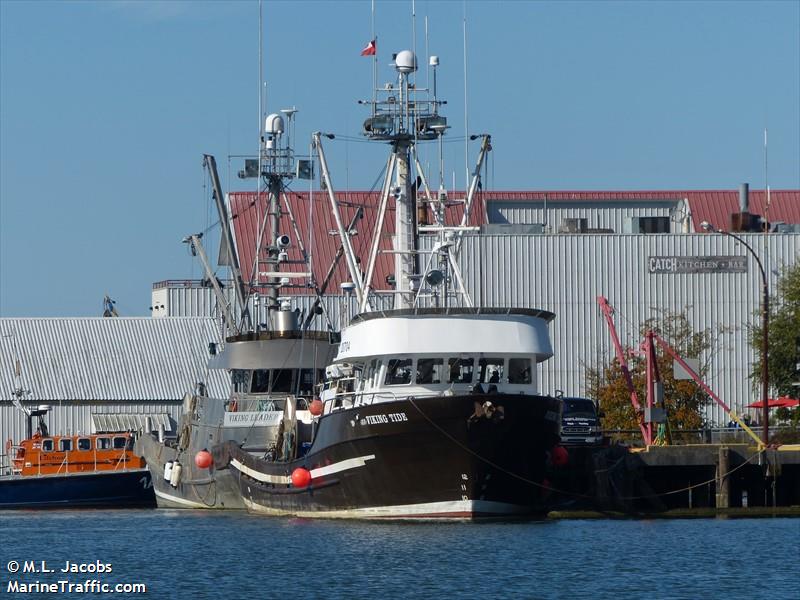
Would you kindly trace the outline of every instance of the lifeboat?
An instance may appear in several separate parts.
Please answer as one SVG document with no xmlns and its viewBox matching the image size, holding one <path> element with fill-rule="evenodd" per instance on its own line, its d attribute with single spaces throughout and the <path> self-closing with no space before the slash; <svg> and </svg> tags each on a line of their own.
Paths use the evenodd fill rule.
<svg viewBox="0 0 800 600">
<path fill-rule="evenodd" d="M 28 412 L 30 432 L 32 417 L 39 417 L 39 425 L 34 433 L 16 445 L 11 439 L 6 442 L 0 477 L 0 509 L 23 508 L 121 507 L 154 506 L 155 502 L 151 479 L 144 460 L 133 452 L 134 434 L 127 432 L 95 434 L 51 435 L 43 419 L 50 407 L 43 406 Z"/>
</svg>

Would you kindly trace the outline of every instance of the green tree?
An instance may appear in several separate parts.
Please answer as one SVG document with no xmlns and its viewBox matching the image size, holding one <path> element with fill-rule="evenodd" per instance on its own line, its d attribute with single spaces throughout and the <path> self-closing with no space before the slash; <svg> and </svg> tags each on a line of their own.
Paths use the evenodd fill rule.
<svg viewBox="0 0 800 600">
<path fill-rule="evenodd" d="M 587 388 L 590 396 L 597 399 L 603 412 L 605 429 L 629 429 L 638 430 L 638 420 L 630 400 L 630 395 L 621 366 L 615 356 L 612 360 L 586 369 Z M 683 429 L 699 429 L 705 424 L 703 410 L 709 399 L 707 395 L 693 380 L 676 380 L 673 373 L 673 358 L 656 344 L 656 358 L 664 389 L 664 398 L 670 429 L 674 432 Z M 656 316 L 647 320 L 641 326 L 641 338 L 644 342 L 646 331 L 651 330 L 665 340 L 682 357 L 706 357 L 705 362 L 701 363 L 699 376 L 703 377 L 707 373 L 714 334 L 710 329 L 694 333 L 685 314 L 660 310 Z M 642 407 L 646 402 L 646 358 L 640 348 L 623 347 L 634 385 Z"/>
<path fill-rule="evenodd" d="M 800 361 L 799 351 L 800 341 L 800 261 L 783 269 L 775 290 L 770 296 L 770 317 L 768 339 L 768 361 L 770 386 L 778 395 L 796 398 L 800 395 L 800 387 L 794 386 L 800 379 L 797 366 Z M 756 323 L 748 327 L 749 341 L 756 354 L 756 360 L 753 364 L 751 374 L 754 388 L 760 391 L 762 382 L 761 374 L 762 362 L 762 330 L 760 317 Z"/>
</svg>

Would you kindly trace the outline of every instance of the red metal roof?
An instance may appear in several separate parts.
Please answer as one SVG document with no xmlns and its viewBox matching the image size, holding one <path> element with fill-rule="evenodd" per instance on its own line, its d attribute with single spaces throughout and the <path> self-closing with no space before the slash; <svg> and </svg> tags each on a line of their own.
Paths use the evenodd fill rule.
<svg viewBox="0 0 800 600">
<path fill-rule="evenodd" d="M 655 191 L 484 191 L 477 194 L 469 225 L 486 224 L 486 204 L 491 201 L 540 201 L 547 197 L 548 202 L 658 201 L 687 199 L 692 215 L 695 231 L 701 231 L 700 223 L 706 220 L 719 229 L 729 229 L 730 214 L 738 211 L 738 190 L 692 191 L 659 190 Z M 337 230 L 327 193 L 315 190 L 312 203 L 309 192 L 288 191 L 287 196 L 303 243 L 311 256 L 315 280 L 321 285 L 339 246 L 338 234 L 330 235 Z M 265 214 L 267 195 L 262 193 L 256 203 L 256 192 L 233 192 L 229 194 L 231 214 L 244 278 L 248 280 L 252 275 L 258 229 Z M 352 240 L 354 251 L 365 271 L 377 218 L 379 192 L 337 192 L 343 222 L 346 227 L 360 206 L 364 211 L 363 217 L 355 226 L 357 234 Z M 800 223 L 800 190 L 772 190 L 768 219 L 772 222 Z M 392 254 L 378 254 L 373 281 L 378 290 L 390 289 L 384 279 L 394 271 Z M 395 216 L 391 201 L 385 217 L 386 222 L 379 246 L 380 250 L 390 250 Z M 289 261 L 301 261 L 302 255 L 288 217 L 282 218 L 282 233 L 287 234 L 294 240 L 289 252 Z M 349 280 L 346 263 L 342 258 L 328 288 L 328 292 L 337 293 L 341 282 Z M 765 203 L 765 191 L 750 190 L 750 213 L 762 215 Z M 448 206 L 445 219 L 447 224 L 459 224 L 463 211 L 463 204 Z M 293 284 L 284 289 L 290 294 L 313 293 L 309 288 Z M 282 270 L 305 271 L 304 264 L 290 262 Z M 272 266 L 262 262 L 258 271 L 273 270 Z M 464 198 L 463 192 L 451 193 L 449 198 Z M 266 235 L 261 248 L 266 248 L 271 242 Z M 262 249 L 261 258 L 266 258 L 266 251 Z M 282 210 L 285 216 L 286 210 L 282 200 Z"/>
<path fill-rule="evenodd" d="M 339 247 L 339 237 L 327 194 L 319 191 L 313 193 L 313 202 L 309 201 L 310 193 L 289 191 L 287 197 L 307 253 L 311 255 L 315 280 L 321 285 Z M 257 204 L 255 192 L 234 192 L 229 194 L 231 214 L 244 278 L 249 281 L 252 275 L 259 224 L 264 217 L 267 195 L 262 193 Z M 363 208 L 363 216 L 355 225 L 356 235 L 351 238 L 355 255 L 362 262 L 362 270 L 366 270 L 373 235 L 378 215 L 379 192 L 339 192 L 337 196 L 342 220 L 345 227 L 349 224 L 359 207 Z M 385 280 L 393 271 L 393 254 L 378 254 L 373 279 L 375 289 L 390 289 Z M 303 259 L 288 217 L 282 219 L 282 231 L 294 240 L 288 252 L 290 263 L 281 269 L 287 271 L 305 270 L 301 263 L 291 263 Z M 385 214 L 385 225 L 379 246 L 380 250 L 391 250 L 394 227 L 395 211 L 391 202 Z M 337 293 L 341 282 L 349 280 L 345 259 L 342 258 L 327 291 Z M 486 222 L 484 204 L 477 200 L 470 217 L 470 224 L 478 226 Z M 463 204 L 447 207 L 445 218 L 447 223 L 459 223 L 463 212 Z M 266 234 L 260 255 L 261 261 L 267 257 L 265 249 L 271 242 Z M 303 287 L 292 285 L 285 288 L 288 293 L 303 293 Z M 268 264 L 262 263 L 258 271 L 273 270 Z M 309 235 L 312 221 L 314 236 Z M 282 201 L 282 212 L 286 215 L 285 205 Z"/>
<path fill-rule="evenodd" d="M 738 191 L 721 190 L 723 191 L 702 191 L 686 192 L 693 220 L 695 231 L 702 231 L 700 223 L 707 221 L 716 228 L 726 230 L 730 228 L 730 215 L 739 211 L 739 198 Z M 750 190 L 749 197 L 749 212 L 764 217 L 771 223 L 780 222 L 795 224 L 800 224 L 800 190 L 771 190 L 769 210 L 765 217 L 766 195 L 765 190 Z"/>
</svg>

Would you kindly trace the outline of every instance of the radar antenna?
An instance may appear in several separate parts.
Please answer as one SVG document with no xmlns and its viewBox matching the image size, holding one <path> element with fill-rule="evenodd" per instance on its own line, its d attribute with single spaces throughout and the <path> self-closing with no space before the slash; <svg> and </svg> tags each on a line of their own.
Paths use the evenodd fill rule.
<svg viewBox="0 0 800 600">
<path fill-rule="evenodd" d="M 394 255 L 395 308 L 410 308 L 417 305 L 425 292 L 438 304 L 441 297 L 447 307 L 449 294 L 448 282 L 455 283 L 455 293 L 467 307 L 472 305 L 456 261 L 463 232 L 479 229 L 468 224 L 475 194 L 479 187 L 481 169 L 487 154 L 491 149 L 490 136 L 485 134 L 468 139 L 482 138 L 481 150 L 465 199 L 461 201 L 464 209 L 460 225 L 445 226 L 446 193 L 444 189 L 443 138 L 448 128 L 447 118 L 439 112 L 446 102 L 438 97 L 437 84 L 438 56 L 430 56 L 427 64 L 433 71 L 433 90 L 418 87 L 413 79 L 418 67 L 416 54 L 408 49 L 393 55 L 397 80 L 375 89 L 375 99 L 358 101 L 371 107 L 371 114 L 364 122 L 363 133 L 370 140 L 389 142 L 391 149 L 380 199 L 377 219 L 359 305 L 361 312 L 370 310 L 370 291 L 388 204 L 392 198 L 395 204 Z M 439 191 L 433 196 L 418 157 L 416 145 L 420 141 L 437 141 L 439 158 Z M 439 238 L 425 263 L 424 269 L 420 269 L 419 233 L 438 234 Z M 433 224 L 429 224 L 428 213 L 430 206 Z"/>
<path fill-rule="evenodd" d="M 376 227 L 360 309 L 364 311 L 369 308 L 368 294 L 377 250 L 377 238 L 381 232 L 390 195 L 395 203 L 395 236 L 394 240 L 396 297 L 395 308 L 409 308 L 413 306 L 420 283 L 418 259 L 418 212 L 427 212 L 418 200 L 418 186 L 412 174 L 412 154 L 417 172 L 421 174 L 414 150 L 417 141 L 431 141 L 440 139 L 448 127 L 446 118 L 438 112 L 445 102 L 433 97 L 426 97 L 428 90 L 418 88 L 412 79 L 418 68 L 416 54 L 410 50 L 404 50 L 394 55 L 393 65 L 397 74 L 397 80 L 375 90 L 375 100 L 360 102 L 371 105 L 371 116 L 364 121 L 364 136 L 372 140 L 390 142 L 392 150 L 380 199 L 379 220 Z M 427 181 L 420 175 L 420 185 L 427 189 Z"/>
</svg>

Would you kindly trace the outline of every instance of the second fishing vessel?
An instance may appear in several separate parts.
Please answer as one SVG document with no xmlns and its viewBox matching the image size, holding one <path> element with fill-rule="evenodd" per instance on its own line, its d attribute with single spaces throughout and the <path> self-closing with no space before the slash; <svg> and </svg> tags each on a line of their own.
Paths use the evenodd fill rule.
<svg viewBox="0 0 800 600">
<path fill-rule="evenodd" d="M 260 183 L 252 209 L 259 232 L 251 271 L 243 275 L 227 209 L 213 156 L 205 155 L 205 164 L 209 170 L 223 234 L 222 239 L 234 279 L 236 306 L 229 305 L 208 260 L 199 235 L 189 236 L 186 241 L 203 264 L 207 278 L 216 293 L 227 334 L 221 348 L 213 344 L 209 368 L 227 370 L 232 386 L 228 398 L 209 397 L 204 386 L 186 395 L 177 440 L 148 432 L 140 436 L 136 449 L 146 460 L 151 472 L 159 508 L 240 509 L 244 507 L 236 481 L 225 463 L 215 468 L 211 450 L 231 440 L 244 452 L 279 457 L 296 456 L 289 430 L 284 433 L 283 419 L 290 419 L 294 427 L 311 429 L 311 416 L 307 409 L 317 384 L 323 380 L 325 366 L 333 359 L 338 338 L 331 330 L 321 332 L 310 327 L 321 308 L 318 302 L 304 319 L 292 305 L 290 298 L 280 296 L 280 289 L 292 279 L 307 281 L 310 275 L 306 253 L 289 254 L 293 249 L 292 237 L 281 231 L 282 221 L 281 199 L 285 199 L 285 181 L 296 176 L 295 156 L 285 132 L 284 116 L 278 113 L 267 116 L 258 159 L 247 160 L 244 175 L 251 173 Z M 297 110 L 291 108 L 283 113 L 290 119 Z M 305 271 L 291 271 L 291 265 L 302 265 Z M 312 280 L 311 286 L 320 297 L 321 291 Z"/>
</svg>

